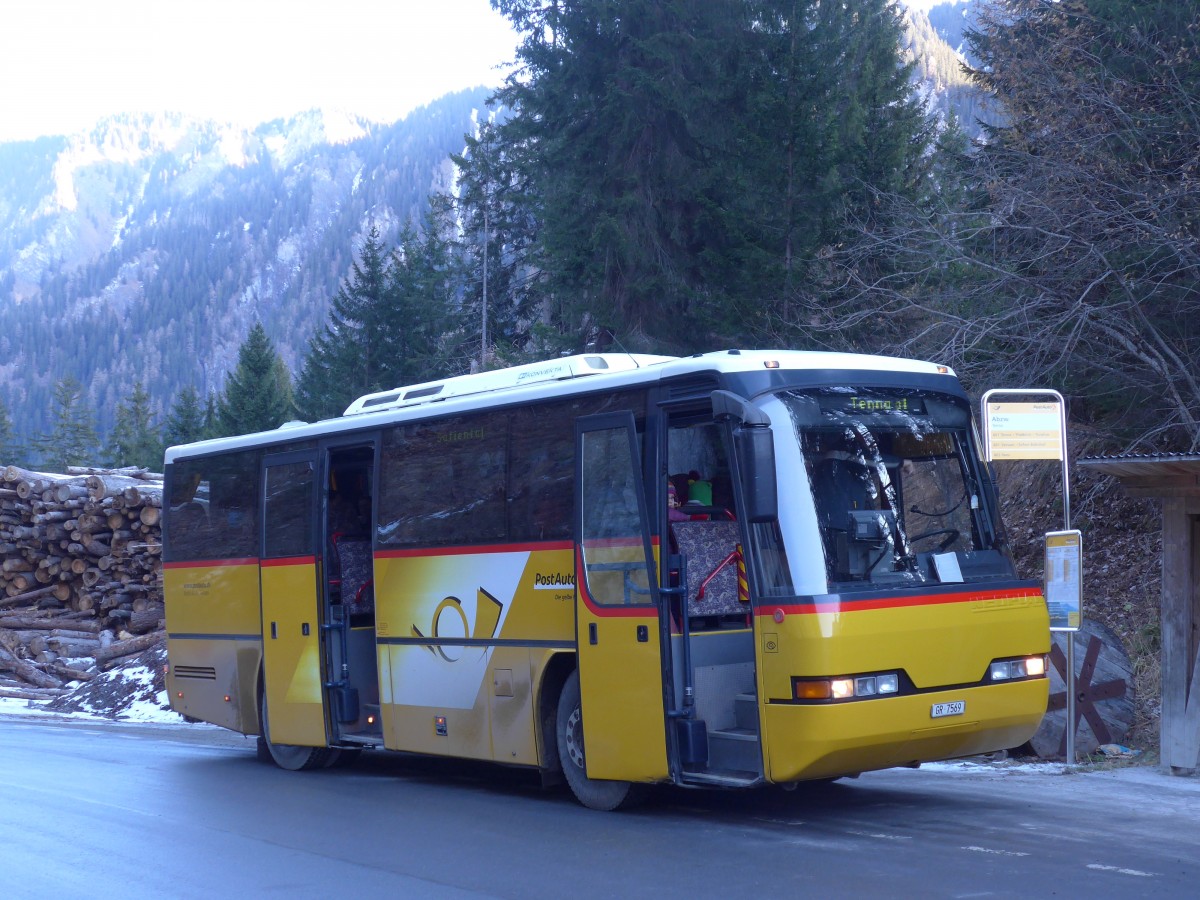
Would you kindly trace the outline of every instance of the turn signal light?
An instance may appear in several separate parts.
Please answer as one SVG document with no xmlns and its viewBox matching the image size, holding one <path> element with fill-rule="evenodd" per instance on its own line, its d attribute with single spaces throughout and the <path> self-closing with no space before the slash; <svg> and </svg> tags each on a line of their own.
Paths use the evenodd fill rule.
<svg viewBox="0 0 1200 900">
<path fill-rule="evenodd" d="M 833 696 L 830 680 L 813 680 L 811 681 L 796 681 L 795 686 L 795 699 L 810 700 L 829 699 Z"/>
<path fill-rule="evenodd" d="M 794 684 L 794 695 L 797 700 L 826 700 L 831 699 L 837 701 L 868 698 L 898 693 L 899 685 L 898 673 L 886 673 L 875 675 L 821 679 L 795 679 Z"/>
</svg>

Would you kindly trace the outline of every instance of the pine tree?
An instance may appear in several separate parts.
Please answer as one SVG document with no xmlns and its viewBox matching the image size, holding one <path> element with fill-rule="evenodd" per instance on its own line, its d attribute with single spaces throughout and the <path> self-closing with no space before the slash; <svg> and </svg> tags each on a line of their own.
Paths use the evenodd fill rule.
<svg viewBox="0 0 1200 900">
<path fill-rule="evenodd" d="M 83 386 L 74 377 L 68 376 L 56 382 L 53 393 L 52 427 L 50 432 L 35 439 L 34 445 L 40 457 L 40 465 L 49 470 L 63 472 L 69 466 L 95 465 L 98 441 L 94 423 L 94 416 L 86 401 Z"/>
<path fill-rule="evenodd" d="M 225 391 L 217 403 L 219 428 L 224 436 L 228 436 L 275 429 L 290 418 L 293 406 L 290 376 L 261 323 L 256 323 L 239 349 L 238 363 L 234 371 L 228 375 Z"/>
<path fill-rule="evenodd" d="M 720 287 L 709 279 L 711 256 L 720 254 L 729 237 L 719 215 L 725 196 L 720 160 L 731 158 L 723 124 L 737 111 L 724 105 L 717 92 L 727 79 L 725 46 L 734 37 L 729 26 L 741 4 L 726 0 L 700 4 L 682 0 L 631 0 L 618 4 L 598 0 L 561 4 L 516 0 L 499 6 L 526 37 L 518 53 L 525 65 L 522 78 L 512 78 L 498 96 L 513 112 L 497 129 L 497 151 L 514 166 L 525 214 L 539 229 L 531 264 L 543 274 L 545 294 L 556 299 L 548 316 L 567 331 L 583 328 L 585 321 L 615 329 L 634 347 L 656 341 L 679 349 L 709 342 L 699 329 L 699 309 L 720 301 Z"/>
<path fill-rule="evenodd" d="M 451 157 L 459 170 L 456 192 L 431 197 L 433 229 L 461 232 L 461 243 L 454 249 L 463 288 L 461 311 L 464 336 L 480 338 L 476 353 L 482 355 L 485 343 L 489 354 L 508 357 L 512 362 L 542 359 L 570 346 L 542 347 L 531 325 L 539 318 L 539 309 L 547 306 L 550 300 L 543 289 L 546 274 L 536 261 L 537 229 L 518 163 L 512 156 L 514 149 L 498 136 L 496 121 L 484 121 L 475 135 L 467 135 L 465 153 Z M 524 353 L 534 354 L 522 359 Z"/>
<path fill-rule="evenodd" d="M 201 405 L 198 392 L 194 386 L 188 384 L 178 394 L 165 422 L 163 437 L 164 445 L 168 447 L 202 440 L 207 436 L 205 428 L 205 410 Z"/>
<path fill-rule="evenodd" d="M 380 348 L 381 316 L 386 300 L 392 257 L 381 240 L 377 227 L 371 225 L 350 274 L 332 299 L 328 320 L 312 339 L 298 379 L 296 391 L 297 406 L 302 417 L 311 421 L 340 415 L 351 399 L 363 394 L 393 386 L 383 384 L 381 369 L 387 362 L 386 355 Z"/>
<path fill-rule="evenodd" d="M 15 433 L 7 406 L 0 398 L 0 464 L 11 465 L 20 465 L 24 463 L 23 450 Z"/>
<path fill-rule="evenodd" d="M 221 432 L 219 410 L 217 397 L 210 393 L 207 397 L 204 409 L 202 439 L 210 439 L 222 436 Z"/>
<path fill-rule="evenodd" d="M 563 5 L 530 0 L 497 0 L 496 5 L 525 37 L 518 53 L 524 67 L 497 94 L 512 114 L 467 149 L 465 200 L 499 213 L 499 241 L 522 260 L 548 302 L 543 317 L 566 331 L 589 324 L 612 327 L 626 344 L 684 351 L 755 338 L 766 320 L 786 316 L 789 297 L 808 286 L 808 266 L 841 234 L 843 216 L 871 217 L 875 190 L 915 189 L 921 180 L 932 128 L 919 103 L 910 97 L 909 67 L 901 57 L 902 20 L 892 0 L 712 0 L 703 4 L 680 0 L 581 0 Z M 523 213 L 492 203 L 489 184 Z"/>
<path fill-rule="evenodd" d="M 163 446 L 154 426 L 149 395 L 139 380 L 135 385 L 128 399 L 117 407 L 115 423 L 109 437 L 106 453 L 110 465 L 117 467 L 133 465 L 157 471 L 161 470 L 163 459 Z"/>
<path fill-rule="evenodd" d="M 466 360 L 474 354 L 473 336 L 478 332 L 463 328 L 461 318 L 451 311 L 460 276 L 452 260 L 449 247 L 437 234 L 430 220 L 420 233 L 410 225 L 403 229 L 390 272 L 385 300 L 379 312 L 380 343 L 386 364 L 379 367 L 384 388 L 430 380 L 467 370 Z M 470 330 L 472 345 L 460 356 L 456 356 L 453 337 Z"/>
<path fill-rule="evenodd" d="M 431 218 L 422 234 L 406 225 L 396 251 L 387 251 L 374 227 L 369 232 L 351 274 L 334 299 L 329 320 L 312 340 L 297 383 L 297 405 L 303 418 L 313 420 L 338 416 L 359 395 L 438 377 L 466 367 L 455 364 L 449 336 L 456 329 L 450 309 L 456 298 L 459 276 L 453 265 L 449 245 L 439 237 Z"/>
</svg>

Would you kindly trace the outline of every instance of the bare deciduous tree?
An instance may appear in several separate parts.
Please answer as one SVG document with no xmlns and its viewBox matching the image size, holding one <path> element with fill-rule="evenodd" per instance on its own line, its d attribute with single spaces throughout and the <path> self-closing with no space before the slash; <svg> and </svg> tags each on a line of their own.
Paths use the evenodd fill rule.
<svg viewBox="0 0 1200 900">
<path fill-rule="evenodd" d="M 1200 449 L 1200 58 L 1200 29 L 1166 27 L 1179 17 L 1176 8 L 1157 5 L 1143 16 L 1130 4 L 1127 16 L 1091 13 L 1087 0 L 1010 0 L 989 5 L 974 40 L 989 67 L 975 75 L 1004 109 L 1007 123 L 972 153 L 960 155 L 921 203 L 879 194 L 875 206 L 888 212 L 854 228 L 855 238 L 823 253 L 816 291 L 795 299 L 792 319 L 773 323 L 779 331 L 803 330 L 831 346 L 920 355 L 951 363 L 975 386 L 1059 386 L 1083 401 L 1076 406 L 1106 417 L 1115 432 L 1139 448 Z"/>
</svg>

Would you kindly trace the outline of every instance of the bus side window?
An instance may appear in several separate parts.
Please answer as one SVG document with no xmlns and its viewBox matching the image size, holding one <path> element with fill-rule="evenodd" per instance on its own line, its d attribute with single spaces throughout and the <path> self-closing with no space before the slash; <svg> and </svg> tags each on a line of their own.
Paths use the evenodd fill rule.
<svg viewBox="0 0 1200 900">
<path fill-rule="evenodd" d="M 207 539 L 209 525 L 207 513 L 203 505 L 199 501 L 193 500 L 183 504 L 174 513 L 171 523 L 172 529 L 172 541 L 181 547 L 188 547 L 198 545 L 202 546 Z"/>
</svg>

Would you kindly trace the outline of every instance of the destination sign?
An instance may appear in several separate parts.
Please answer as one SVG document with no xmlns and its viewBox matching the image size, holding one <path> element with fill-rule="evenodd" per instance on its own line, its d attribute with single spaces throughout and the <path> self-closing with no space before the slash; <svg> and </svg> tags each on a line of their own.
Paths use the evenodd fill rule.
<svg viewBox="0 0 1200 900">
<path fill-rule="evenodd" d="M 1063 433 L 1059 404 L 1055 402 L 988 402 L 986 406 L 985 426 L 988 432 L 988 443 L 991 460 L 1063 460 Z"/>
</svg>

